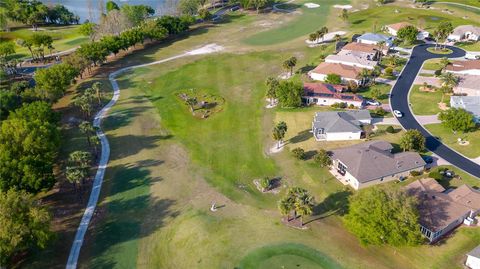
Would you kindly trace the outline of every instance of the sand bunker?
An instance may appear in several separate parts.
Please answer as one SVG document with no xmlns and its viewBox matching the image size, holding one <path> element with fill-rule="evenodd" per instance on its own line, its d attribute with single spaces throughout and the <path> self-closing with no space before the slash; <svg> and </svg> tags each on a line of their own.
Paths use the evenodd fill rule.
<svg viewBox="0 0 480 269">
<path fill-rule="evenodd" d="M 350 9 L 353 7 L 350 5 L 335 5 L 332 7 L 336 8 L 341 9 Z"/>
<path fill-rule="evenodd" d="M 316 8 L 320 7 L 320 5 L 315 3 L 305 3 L 304 6 L 306 6 L 308 8 Z"/>
</svg>

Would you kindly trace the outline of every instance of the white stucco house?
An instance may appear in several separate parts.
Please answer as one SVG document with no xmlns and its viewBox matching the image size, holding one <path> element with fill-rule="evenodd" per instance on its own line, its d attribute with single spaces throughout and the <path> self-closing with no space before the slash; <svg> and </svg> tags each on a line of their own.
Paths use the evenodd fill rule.
<svg viewBox="0 0 480 269">
<path fill-rule="evenodd" d="M 447 40 L 452 41 L 461 41 L 465 40 L 470 41 L 478 41 L 480 38 L 480 27 L 478 27 L 470 25 L 462 25 L 455 28 L 452 34 L 450 34 L 447 38 Z"/>
<path fill-rule="evenodd" d="M 330 63 L 337 63 L 345 65 L 368 69 L 373 70 L 378 63 L 375 59 L 375 54 L 371 53 L 366 53 L 358 51 L 342 50 L 336 54 L 330 55 L 325 58 L 325 62 Z"/>
<path fill-rule="evenodd" d="M 385 26 L 385 31 L 389 33 L 389 34 L 393 36 L 397 36 L 398 35 L 398 31 L 403 28 L 409 26 L 414 26 L 413 24 L 406 22 L 399 22 L 401 23 L 397 23 L 388 25 Z M 430 35 L 430 33 L 424 30 L 420 29 L 419 29 L 416 27 L 418 31 L 417 38 L 417 40 L 424 40 L 424 39 L 429 37 Z"/>
<path fill-rule="evenodd" d="M 312 124 L 312 131 L 314 138 L 318 141 L 330 141 L 353 140 L 361 139 L 363 134 L 362 126 L 371 124 L 372 119 L 368 110 L 352 110 L 348 111 L 333 111 L 317 112 L 314 117 Z"/>
<path fill-rule="evenodd" d="M 449 64 L 446 66 L 445 71 L 450 72 L 455 74 L 480 76 L 480 60 L 476 59 L 477 60 L 459 60 L 453 61 Z"/>
<path fill-rule="evenodd" d="M 356 38 L 357 42 L 365 44 L 375 45 L 379 45 L 379 43 L 383 41 L 387 47 L 391 47 L 393 46 L 393 42 L 395 38 L 393 37 L 381 34 L 373 33 L 366 33 Z"/>
<path fill-rule="evenodd" d="M 354 66 L 347 65 L 339 63 L 324 62 L 319 64 L 315 69 L 311 70 L 308 74 L 311 79 L 321 81 L 326 81 L 328 75 L 333 74 L 340 75 L 342 83 L 348 83 L 348 81 L 353 81 L 357 83 L 357 85 L 364 85 L 367 81 L 358 77 L 361 74 L 362 68 Z"/>
<path fill-rule="evenodd" d="M 473 115 L 476 122 L 479 123 L 480 121 L 480 96 L 451 96 L 450 99 L 450 106 L 453 108 L 460 108 L 464 109 L 469 112 Z"/>
<path fill-rule="evenodd" d="M 478 246 L 467 254 L 467 259 L 465 264 L 468 268 L 473 269 L 480 269 L 480 245 Z"/>
<path fill-rule="evenodd" d="M 306 105 L 311 105 L 330 106 L 336 103 L 344 103 L 348 106 L 352 105 L 359 108 L 363 107 L 364 103 L 364 100 L 362 96 L 356 94 L 343 92 L 344 87 L 341 85 L 334 85 L 323 83 L 304 83 L 304 93 L 302 99 Z"/>
<path fill-rule="evenodd" d="M 382 183 L 407 177 L 411 171 L 422 171 L 426 163 L 417 152 L 408 152 L 392 153 L 393 146 L 386 141 L 376 140 L 358 144 L 348 147 L 332 150 L 331 154 L 332 164 L 332 168 L 331 172 L 336 176 L 340 176 L 342 181 L 347 183 L 356 190 L 366 187 Z"/>
</svg>

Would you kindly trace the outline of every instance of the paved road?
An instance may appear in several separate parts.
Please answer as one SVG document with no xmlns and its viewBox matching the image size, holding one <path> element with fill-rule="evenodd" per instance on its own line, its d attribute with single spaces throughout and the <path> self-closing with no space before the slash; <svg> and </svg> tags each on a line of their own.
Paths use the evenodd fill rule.
<svg viewBox="0 0 480 269">
<path fill-rule="evenodd" d="M 449 55 L 438 55 L 430 53 L 426 49 L 429 47 L 433 47 L 435 45 L 428 44 L 426 45 L 420 45 L 414 48 L 412 55 L 406 66 L 397 81 L 392 90 L 390 100 L 392 109 L 401 111 L 404 115 L 403 117 L 398 119 L 401 125 L 406 129 L 418 129 L 426 138 L 426 147 L 440 157 L 455 166 L 467 172 L 476 177 L 480 178 L 480 166 L 474 162 L 453 150 L 443 144 L 429 133 L 423 127 L 417 120 L 411 111 L 409 106 L 408 95 L 412 85 L 416 77 L 419 72 L 424 61 L 428 59 L 446 57 L 452 58 L 465 57 L 465 51 L 456 47 L 446 46 L 454 52 Z"/>
</svg>

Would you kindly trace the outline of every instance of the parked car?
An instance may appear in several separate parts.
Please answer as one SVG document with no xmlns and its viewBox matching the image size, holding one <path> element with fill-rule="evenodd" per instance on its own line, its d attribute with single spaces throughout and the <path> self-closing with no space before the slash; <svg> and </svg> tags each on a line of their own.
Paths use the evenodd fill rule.
<svg viewBox="0 0 480 269">
<path fill-rule="evenodd" d="M 240 6 L 236 5 L 238 6 L 235 6 L 231 8 L 230 7 L 230 11 L 234 12 L 235 11 L 240 9 Z"/>
<path fill-rule="evenodd" d="M 372 100 L 367 100 L 366 103 L 368 105 L 375 106 L 379 106 L 381 105 L 380 102 L 379 102 L 375 100 L 371 99 Z"/>
<path fill-rule="evenodd" d="M 398 110 L 394 110 L 393 113 L 395 116 L 395 117 L 399 118 L 403 117 L 403 113 L 402 112 Z"/>
</svg>

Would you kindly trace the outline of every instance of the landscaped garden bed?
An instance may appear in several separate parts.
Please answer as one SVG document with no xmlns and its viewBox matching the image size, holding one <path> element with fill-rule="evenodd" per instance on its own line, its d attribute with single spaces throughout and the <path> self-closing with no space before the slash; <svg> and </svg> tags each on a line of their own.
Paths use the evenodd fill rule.
<svg viewBox="0 0 480 269">
<path fill-rule="evenodd" d="M 183 90 L 175 95 L 184 103 L 186 107 L 188 107 L 193 116 L 200 118 L 205 119 L 216 113 L 222 111 L 225 101 L 226 100 L 222 97 L 205 92 L 207 91 L 194 89 Z"/>
</svg>

